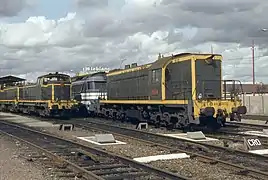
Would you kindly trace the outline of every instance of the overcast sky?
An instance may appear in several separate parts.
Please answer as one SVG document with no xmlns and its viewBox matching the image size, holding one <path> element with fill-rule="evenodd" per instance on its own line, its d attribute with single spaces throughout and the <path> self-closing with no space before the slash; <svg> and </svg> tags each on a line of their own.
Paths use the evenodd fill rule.
<svg viewBox="0 0 268 180">
<path fill-rule="evenodd" d="M 256 48 L 255 52 L 256 60 L 256 80 L 268 83 L 268 53 L 267 49 L 268 39 L 268 32 L 261 31 L 262 28 L 268 28 L 268 1 L 262 0 L 223 0 L 219 1 L 213 0 L 0 0 L 0 76 L 11 74 L 33 79 L 39 74 L 57 71 L 78 71 L 87 66 L 95 67 L 97 66 L 113 68 L 119 68 L 123 59 L 126 59 L 123 64 L 136 62 L 140 64 L 155 61 L 159 53 L 169 55 L 173 53 L 192 52 L 210 53 L 213 46 L 213 53 L 221 53 L 224 57 L 224 79 L 239 79 L 243 81 L 252 81 L 252 54 L 251 50 L 252 40 L 255 41 Z"/>
</svg>

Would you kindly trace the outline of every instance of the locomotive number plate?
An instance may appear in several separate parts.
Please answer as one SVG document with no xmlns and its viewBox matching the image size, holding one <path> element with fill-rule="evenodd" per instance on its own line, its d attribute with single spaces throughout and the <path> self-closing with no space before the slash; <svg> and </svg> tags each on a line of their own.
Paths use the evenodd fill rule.
<svg viewBox="0 0 268 180">
<path fill-rule="evenodd" d="M 156 89 L 152 89 L 152 95 L 158 95 L 158 90 Z"/>
</svg>

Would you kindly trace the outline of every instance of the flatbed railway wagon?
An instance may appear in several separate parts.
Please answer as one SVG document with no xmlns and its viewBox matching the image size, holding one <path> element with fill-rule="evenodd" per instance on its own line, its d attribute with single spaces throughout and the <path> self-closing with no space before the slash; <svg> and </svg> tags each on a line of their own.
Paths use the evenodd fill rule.
<svg viewBox="0 0 268 180">
<path fill-rule="evenodd" d="M 0 92 L 0 110 L 5 111 L 24 113 L 28 114 L 32 114 L 45 117 L 61 117 L 68 118 L 70 117 L 72 106 L 76 103 L 71 98 L 71 80 L 70 76 L 65 74 L 61 74 L 56 72 L 57 73 L 51 73 L 38 77 L 36 83 L 30 85 L 26 85 L 23 79 L 11 76 L 0 78 L 1 89 Z"/>
<path fill-rule="evenodd" d="M 110 71 L 107 75 L 107 100 L 99 100 L 100 104 L 97 113 L 101 116 L 117 119 L 122 121 L 126 120 L 137 121 L 146 121 L 159 127 L 163 125 L 170 128 L 177 128 L 190 129 L 203 127 L 216 130 L 223 126 L 227 117 L 233 119 L 241 117 L 242 114 L 246 114 L 247 110 L 242 104 L 238 96 L 236 89 L 229 90 L 228 95 L 224 86 L 227 82 L 233 83 L 235 88 L 238 81 L 232 80 L 222 80 L 222 56 L 218 54 L 205 54 L 183 53 L 164 57 L 159 55 L 158 59 L 152 63 L 139 66 L 135 63 L 131 65 L 126 65 L 124 69 Z"/>
</svg>

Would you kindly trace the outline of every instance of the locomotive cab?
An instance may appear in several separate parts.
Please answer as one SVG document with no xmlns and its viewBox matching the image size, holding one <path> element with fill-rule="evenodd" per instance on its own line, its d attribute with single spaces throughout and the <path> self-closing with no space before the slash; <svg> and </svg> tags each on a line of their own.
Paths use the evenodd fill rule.
<svg viewBox="0 0 268 180">
<path fill-rule="evenodd" d="M 41 85 L 45 85 L 60 84 L 64 85 L 67 84 L 71 84 L 71 80 L 70 76 L 63 74 L 58 74 L 60 73 L 50 74 L 52 73 L 49 74 L 44 76 L 38 77 L 37 82 L 37 84 Z"/>
<path fill-rule="evenodd" d="M 174 60 L 165 66 L 165 81 L 162 89 L 166 92 L 162 94 L 166 100 L 187 100 L 188 117 L 191 124 L 198 124 L 204 126 L 209 126 L 213 128 L 218 128 L 224 125 L 228 116 L 231 119 L 241 119 L 241 114 L 246 114 L 246 107 L 241 105 L 241 102 L 238 96 L 238 92 L 242 92 L 242 85 L 239 91 L 237 91 L 239 86 L 235 80 L 222 80 L 221 62 L 222 58 L 220 55 L 206 55 L 186 56 L 178 60 Z M 222 87 L 228 83 L 235 89 L 229 89 L 228 91 Z M 229 97 L 227 97 L 227 93 L 229 93 Z M 183 102 L 179 104 L 184 104 Z"/>
</svg>

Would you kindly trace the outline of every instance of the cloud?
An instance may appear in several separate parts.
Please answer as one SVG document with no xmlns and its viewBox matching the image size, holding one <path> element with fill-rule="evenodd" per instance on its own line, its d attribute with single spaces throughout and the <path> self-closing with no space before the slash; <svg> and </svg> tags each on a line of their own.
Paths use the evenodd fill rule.
<svg viewBox="0 0 268 180">
<path fill-rule="evenodd" d="M 98 7 L 97 8 L 103 7 L 108 5 L 108 1 L 110 0 L 75 0 L 78 5 L 78 6 L 83 7 L 87 6 L 86 7 L 94 8 Z"/>
<path fill-rule="evenodd" d="M 25 8 L 29 7 L 34 4 L 33 0 L 0 0 L 0 17 L 3 16 L 3 17 L 10 16 L 14 16 L 18 14 L 19 12 Z"/>
<path fill-rule="evenodd" d="M 199 1 L 191 0 L 184 0 L 172 1 L 164 0 L 162 8 L 165 13 L 169 14 L 172 18 L 172 24 L 181 25 L 181 26 L 190 25 L 196 27 L 200 29 L 196 35 L 192 42 L 195 43 L 203 43 L 209 41 L 213 41 L 219 43 L 223 42 L 227 42 L 231 43 L 238 42 L 247 47 L 253 38 L 258 38 L 258 43 L 261 44 L 267 42 L 267 34 L 261 32 L 260 29 L 267 24 L 266 21 L 266 10 L 268 6 L 268 2 L 260 0 L 253 1 L 249 0 L 226 0 L 218 2 L 211 0 L 203 0 Z"/>
<path fill-rule="evenodd" d="M 263 70 L 268 66 L 266 62 L 268 34 L 259 30 L 266 25 L 266 10 L 268 2 L 260 0 L 251 1 L 247 0 L 225 0 L 218 2 L 210 0 L 127 0 L 119 6 L 113 0 L 113 9 L 110 5 L 112 1 L 105 0 L 76 0 L 77 6 L 76 12 L 69 12 L 66 16 L 59 19 L 49 19 L 45 17 L 35 16 L 29 17 L 25 22 L 15 23 L 1 23 L 0 28 L 0 41 L 1 75 L 10 74 L 21 74 L 60 71 L 79 70 L 86 66 L 98 66 L 114 68 L 135 62 L 139 64 L 150 62 L 157 59 L 158 53 L 168 54 L 186 52 L 210 52 L 212 46 L 215 53 L 223 54 L 224 58 L 224 78 L 233 79 L 251 80 L 251 42 L 254 38 L 256 45 L 256 72 L 262 80 L 268 81 Z M 26 77 L 35 77 L 30 75 Z"/>
</svg>

